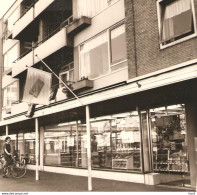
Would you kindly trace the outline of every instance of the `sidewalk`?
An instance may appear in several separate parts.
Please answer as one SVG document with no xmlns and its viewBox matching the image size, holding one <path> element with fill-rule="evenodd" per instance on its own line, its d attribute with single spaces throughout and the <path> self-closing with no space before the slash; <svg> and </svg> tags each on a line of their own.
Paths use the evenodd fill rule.
<svg viewBox="0 0 197 195">
<path fill-rule="evenodd" d="M 87 178 L 86 177 L 61 174 L 45 172 L 40 172 L 40 180 L 35 182 L 35 171 L 28 171 L 24 178 L 18 179 L 12 178 L 10 175 L 9 178 L 2 178 L 2 175 L 0 175 L 0 192 L 88 192 L 87 182 Z M 155 191 L 162 192 L 175 192 L 179 191 L 180 192 L 188 191 L 189 190 L 178 189 L 160 186 L 152 186 L 127 182 L 124 182 L 109 180 L 93 178 L 93 192 L 100 192 L 102 191 L 107 192 L 126 192 L 130 191 L 141 192 Z"/>
</svg>

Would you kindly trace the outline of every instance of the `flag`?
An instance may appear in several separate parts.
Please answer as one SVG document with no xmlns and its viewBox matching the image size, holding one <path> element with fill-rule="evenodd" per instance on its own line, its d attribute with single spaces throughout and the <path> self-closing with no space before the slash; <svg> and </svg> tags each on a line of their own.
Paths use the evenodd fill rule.
<svg viewBox="0 0 197 195">
<path fill-rule="evenodd" d="M 52 74 L 38 69 L 32 68 L 28 68 L 27 72 L 27 76 L 24 90 L 23 101 L 26 102 L 34 104 L 48 105 L 49 103 L 51 86 L 52 78 Z"/>
</svg>

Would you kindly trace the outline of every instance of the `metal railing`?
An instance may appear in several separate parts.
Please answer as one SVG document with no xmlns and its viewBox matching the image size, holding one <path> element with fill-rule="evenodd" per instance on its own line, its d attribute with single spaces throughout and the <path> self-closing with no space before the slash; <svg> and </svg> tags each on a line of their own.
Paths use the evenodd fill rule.
<svg viewBox="0 0 197 195">
<path fill-rule="evenodd" d="M 58 32 L 73 22 L 73 16 L 71 16 L 68 18 L 60 24 L 60 26 L 49 34 L 49 35 L 39 42 L 35 44 L 34 48 L 35 48 L 42 44 L 49 39 Z"/>
</svg>

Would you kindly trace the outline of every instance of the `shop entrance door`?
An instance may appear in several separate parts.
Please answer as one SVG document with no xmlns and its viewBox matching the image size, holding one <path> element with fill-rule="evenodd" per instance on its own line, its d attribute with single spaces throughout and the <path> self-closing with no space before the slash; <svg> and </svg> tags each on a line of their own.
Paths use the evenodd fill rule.
<svg viewBox="0 0 197 195">
<path fill-rule="evenodd" d="M 169 185 L 186 186 L 188 187 L 190 185 L 189 172 L 189 168 L 188 149 L 185 113 L 185 105 L 173 105 L 171 106 L 167 106 L 158 108 L 150 109 L 149 111 L 150 135 L 152 155 L 152 168 L 153 172 L 163 174 L 163 177 L 161 177 L 161 182 Z"/>
</svg>

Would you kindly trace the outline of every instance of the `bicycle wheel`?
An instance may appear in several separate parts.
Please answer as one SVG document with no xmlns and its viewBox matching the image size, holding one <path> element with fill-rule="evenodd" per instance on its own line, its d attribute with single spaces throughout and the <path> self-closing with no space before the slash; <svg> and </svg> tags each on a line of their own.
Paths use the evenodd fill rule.
<svg viewBox="0 0 197 195">
<path fill-rule="evenodd" d="M 18 162 L 18 161 L 15 163 L 14 164 L 12 167 L 11 172 L 12 172 L 12 176 L 16 178 L 20 178 L 24 176 L 26 173 L 26 166 L 24 158 L 22 161 Z"/>
</svg>

